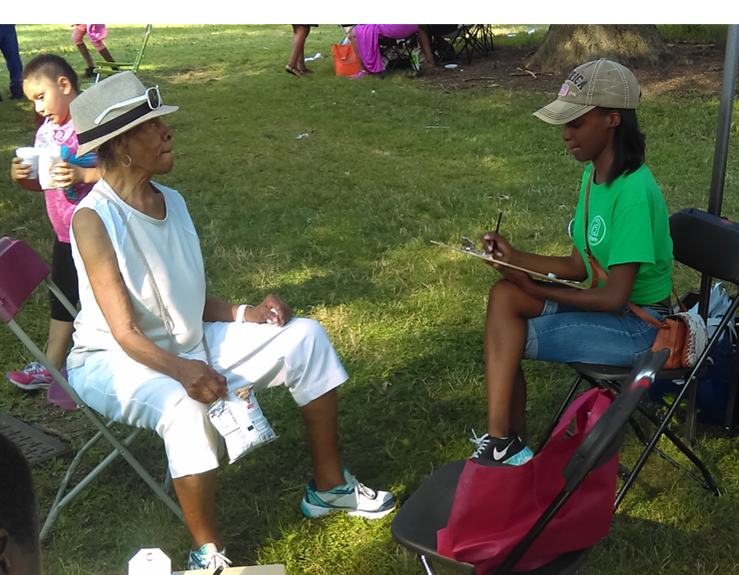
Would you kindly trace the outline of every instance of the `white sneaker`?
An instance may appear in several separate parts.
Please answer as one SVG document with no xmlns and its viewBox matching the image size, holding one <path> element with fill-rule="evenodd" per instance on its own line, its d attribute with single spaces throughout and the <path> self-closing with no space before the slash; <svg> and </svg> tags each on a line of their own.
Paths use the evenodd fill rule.
<svg viewBox="0 0 739 575">
<path fill-rule="evenodd" d="M 386 516 L 394 510 L 395 498 L 391 492 L 372 490 L 361 483 L 345 469 L 344 474 L 345 484 L 324 492 L 318 491 L 312 479 L 307 486 L 305 495 L 301 503 L 301 509 L 305 516 L 312 518 L 320 517 L 334 512 L 345 511 L 350 515 L 372 519 L 376 519 Z"/>
<path fill-rule="evenodd" d="M 231 561 L 225 555 L 226 549 L 219 551 L 216 545 L 212 543 L 206 543 L 200 547 L 197 551 L 191 551 L 188 560 L 187 570 L 217 569 L 218 567 L 227 568 L 231 565 Z"/>
</svg>

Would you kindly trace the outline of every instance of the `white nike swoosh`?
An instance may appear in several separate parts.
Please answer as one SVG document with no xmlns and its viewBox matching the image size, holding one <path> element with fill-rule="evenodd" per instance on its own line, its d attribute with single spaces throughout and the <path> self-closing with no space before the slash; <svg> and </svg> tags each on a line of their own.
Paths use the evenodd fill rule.
<svg viewBox="0 0 739 575">
<path fill-rule="evenodd" d="M 494 448 L 493 453 L 493 458 L 497 461 L 499 461 L 504 458 L 508 450 L 511 446 L 513 444 L 513 440 L 501 451 L 499 451 L 496 446 L 496 448 Z"/>
</svg>

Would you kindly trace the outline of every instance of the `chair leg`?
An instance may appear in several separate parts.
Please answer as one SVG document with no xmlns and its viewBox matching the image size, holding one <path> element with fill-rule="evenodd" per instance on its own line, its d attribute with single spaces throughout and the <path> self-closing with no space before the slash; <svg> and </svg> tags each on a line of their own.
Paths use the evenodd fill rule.
<svg viewBox="0 0 739 575">
<path fill-rule="evenodd" d="M 697 375 L 693 371 L 664 418 L 659 418 L 652 413 L 643 405 L 637 409 L 645 417 L 657 428 L 650 441 L 646 441 L 646 436 L 632 418 L 631 425 L 639 439 L 646 447 L 637 463 L 624 483 L 616 498 L 613 511 L 617 509 L 652 452 L 656 453 L 677 467 L 684 470 L 707 490 L 712 491 L 716 496 L 720 495 L 719 488 L 702 460 L 671 430 L 667 426 L 672 419 L 688 387 Z M 695 465 L 703 476 L 703 480 L 655 447 L 663 434 Z M 605 384 L 613 388 L 616 392 L 620 392 L 619 385 L 612 382 L 602 382 L 581 375 L 579 379 L 584 379 L 592 386 L 601 387 Z"/>
<path fill-rule="evenodd" d="M 639 442 L 645 446 L 649 445 L 649 440 L 642 429 L 633 417 L 629 419 L 629 423 L 633 430 Z M 684 470 L 700 482 L 700 480 L 691 472 L 658 448 L 655 447 L 654 452 L 661 457 L 677 468 Z"/>
<path fill-rule="evenodd" d="M 171 493 L 172 491 L 173 484 L 172 482 L 172 478 L 170 470 L 168 465 L 167 469 L 164 480 L 163 479 L 162 488 L 166 491 L 164 492 Z"/>
<path fill-rule="evenodd" d="M 699 469 L 705 480 L 703 481 L 690 471 L 670 458 L 655 447 L 654 451 L 674 465 L 684 470 L 704 486 L 705 489 L 717 492 L 718 488 L 710 473 L 702 461 L 689 446 L 682 441 L 677 434 L 665 426 L 662 433 L 668 439 Z M 656 426 L 659 427 L 662 422 L 644 407 L 640 407 L 640 412 Z M 670 421 L 666 417 L 665 421 Z M 649 443 L 644 442 L 646 446 Z"/>
<path fill-rule="evenodd" d="M 733 417 L 736 405 L 737 395 L 737 388 L 739 385 L 739 352 L 736 348 L 739 344 L 735 344 L 733 366 L 732 376 L 730 384 L 727 406 L 724 423 L 725 431 L 730 432 L 732 427 Z"/>
<path fill-rule="evenodd" d="M 418 557 L 424 568 L 426 575 L 435 575 L 434 571 L 433 571 L 430 563 L 425 556 L 426 555 L 419 555 Z"/>
<path fill-rule="evenodd" d="M 40 533 L 40 540 L 43 540 L 46 534 L 57 517 L 63 505 L 61 502 L 66 491 L 66 488 L 72 476 L 76 470 L 86 452 L 103 436 L 102 432 L 99 432 L 89 440 L 77 453 L 69 467 L 58 489 L 57 494 L 48 514 Z"/>
<path fill-rule="evenodd" d="M 616 498 L 614 509 L 617 509 L 649 457 L 654 450 L 657 443 L 663 434 L 675 444 L 677 448 L 681 451 L 699 468 L 705 479 L 705 483 L 701 482 L 705 488 L 711 491 L 719 497 L 720 493 L 717 485 L 701 460 L 671 431 L 667 429 L 667 425 L 674 415 L 686 390 L 685 387 L 675 400 L 665 416 L 661 421 L 650 414 L 646 410 L 641 412 L 657 425 L 657 429 L 633 469 L 630 476 L 623 485 Z"/>
<path fill-rule="evenodd" d="M 691 445 L 694 439 L 697 415 L 697 400 L 700 384 L 700 380 L 696 380 L 689 389 L 685 423 L 684 426 L 684 441 L 689 445 Z"/>
<path fill-rule="evenodd" d="M 709 472 L 703 463 L 695 454 L 691 449 L 684 445 L 677 435 L 666 427 L 664 434 L 683 454 L 687 456 L 700 471 L 704 475 L 704 480 L 699 477 L 689 469 L 682 465 L 655 446 L 653 451 L 676 468 L 686 472 L 695 480 L 708 490 L 713 490 L 714 482 Z M 649 445 L 649 441 L 645 433 L 632 416 L 629 422 L 637 438 L 645 447 Z M 655 426 L 659 425 L 659 421 L 650 413 L 642 408 L 640 408 L 640 413 L 649 419 Z M 634 470 L 621 477 L 625 482 Z"/>
<path fill-rule="evenodd" d="M 127 461 L 156 494 L 173 512 L 184 523 L 184 516 L 180 507 L 151 476 L 146 470 L 130 452 L 127 448 L 143 429 L 135 429 L 127 438 L 122 441 L 117 440 L 111 433 L 109 427 L 115 422 L 108 422 L 78 453 L 66 474 L 42 529 L 39 537 L 42 541 L 53 524 L 62 508 L 72 501 L 95 477 L 107 467 L 120 455 Z M 115 449 L 80 481 L 74 488 L 64 495 L 68 482 L 87 450 L 99 440 L 104 435 Z M 84 406 L 83 410 L 90 409 Z"/>
</svg>

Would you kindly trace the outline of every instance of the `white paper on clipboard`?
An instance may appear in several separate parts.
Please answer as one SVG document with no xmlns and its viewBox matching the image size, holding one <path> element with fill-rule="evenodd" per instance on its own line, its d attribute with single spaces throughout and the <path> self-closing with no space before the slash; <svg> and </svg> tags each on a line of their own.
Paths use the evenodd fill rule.
<svg viewBox="0 0 739 575">
<path fill-rule="evenodd" d="M 443 247 L 481 259 L 524 272 L 535 278 L 550 282 L 556 283 L 570 287 L 583 290 L 588 288 L 580 284 L 568 280 L 564 280 L 548 275 L 514 265 L 504 261 L 494 259 L 492 255 L 477 251 L 455 247 L 439 242 L 431 240 L 431 243 Z"/>
</svg>

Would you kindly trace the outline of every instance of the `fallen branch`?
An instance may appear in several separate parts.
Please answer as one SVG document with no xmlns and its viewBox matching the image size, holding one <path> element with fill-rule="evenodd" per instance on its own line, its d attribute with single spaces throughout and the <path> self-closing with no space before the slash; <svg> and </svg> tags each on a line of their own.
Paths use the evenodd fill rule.
<svg viewBox="0 0 739 575">
<path fill-rule="evenodd" d="M 521 72 L 516 72 L 510 73 L 510 76 L 525 76 L 530 75 L 535 79 L 537 79 L 537 75 L 533 72 L 530 70 L 526 70 Z"/>
</svg>

